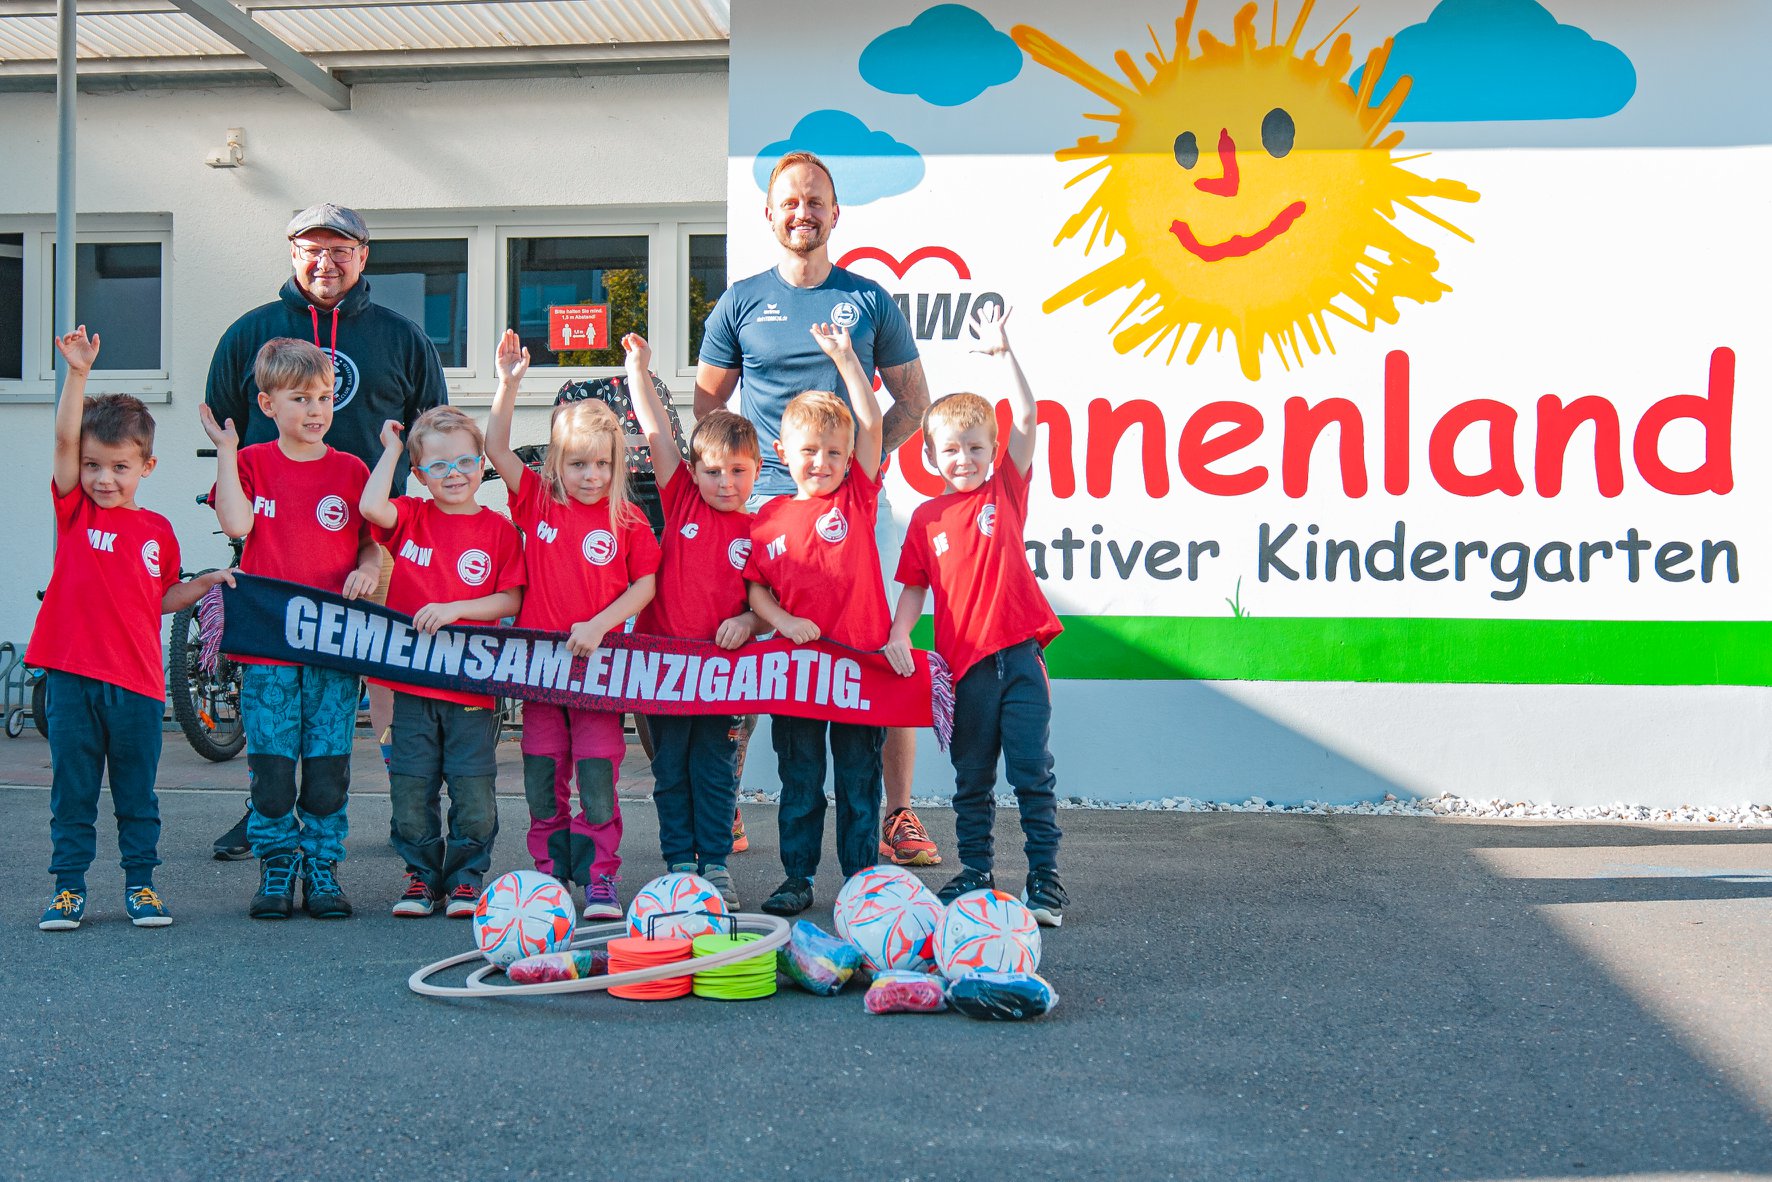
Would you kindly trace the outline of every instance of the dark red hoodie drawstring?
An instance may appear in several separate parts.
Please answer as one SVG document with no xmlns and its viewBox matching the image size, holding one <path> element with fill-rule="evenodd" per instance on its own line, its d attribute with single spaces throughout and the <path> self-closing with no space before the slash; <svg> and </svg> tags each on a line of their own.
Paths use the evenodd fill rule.
<svg viewBox="0 0 1772 1182">
<path fill-rule="evenodd" d="M 336 365 L 336 346 L 339 309 L 336 304 L 331 310 L 331 346 L 328 351 L 329 357 Z M 316 347 L 322 347 L 320 339 L 318 309 L 310 303 L 309 307 L 312 325 L 313 336 Z"/>
</svg>

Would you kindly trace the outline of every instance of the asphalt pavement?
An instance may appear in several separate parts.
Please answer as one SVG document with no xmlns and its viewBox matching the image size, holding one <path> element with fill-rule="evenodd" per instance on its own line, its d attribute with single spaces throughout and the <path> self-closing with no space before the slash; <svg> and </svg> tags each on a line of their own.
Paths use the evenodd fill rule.
<svg viewBox="0 0 1772 1182">
<path fill-rule="evenodd" d="M 413 968 L 470 946 L 465 921 L 392 919 L 402 868 L 385 843 L 389 804 L 376 783 L 359 786 L 343 882 L 359 913 L 343 922 L 247 920 L 254 866 L 211 861 L 208 843 L 240 813 L 239 766 L 216 769 L 207 786 L 164 791 L 161 886 L 177 922 L 157 931 L 128 926 L 105 804 L 86 925 L 76 933 L 40 934 L 34 924 L 47 898 L 48 803 L 29 736 L 3 746 L 0 829 L 17 855 L 0 864 L 0 1177 L 27 1179 L 803 1178 L 1626 1179 L 1772 1178 L 1772 834 L 1730 830 L 1303 816 L 1063 811 L 1065 877 L 1075 903 L 1063 929 L 1047 932 L 1042 970 L 1061 995 L 1049 1017 L 1020 1024 L 980 1023 L 955 1014 L 869 1017 L 856 988 L 828 1000 L 788 991 L 766 1001 L 629 1003 L 602 995 L 454 1002 L 417 997 L 405 985 Z M 751 907 L 779 880 L 772 808 L 747 807 L 753 850 L 732 860 L 740 892 Z M 659 869 L 650 801 L 627 799 L 624 898 Z M 495 871 L 522 865 L 523 801 L 504 796 Z M 1020 888 L 1019 829 L 1003 816 L 999 880 Z M 828 848 L 812 918 L 828 927 L 836 858 Z M 951 854 L 952 814 L 931 809 L 924 820 Z M 169 735 L 167 784 L 204 778 L 181 774 Z M 935 887 L 952 867 L 920 872 Z"/>
</svg>

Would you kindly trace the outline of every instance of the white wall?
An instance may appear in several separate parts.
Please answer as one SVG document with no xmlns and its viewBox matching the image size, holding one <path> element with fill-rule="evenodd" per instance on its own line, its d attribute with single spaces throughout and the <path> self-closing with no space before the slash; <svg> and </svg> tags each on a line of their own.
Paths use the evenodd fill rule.
<svg viewBox="0 0 1772 1182">
<path fill-rule="evenodd" d="M 236 316 L 273 298 L 290 268 L 281 229 L 295 210 L 323 199 L 370 211 L 563 208 L 699 203 L 719 207 L 725 200 L 726 75 L 716 73 L 357 86 L 351 112 L 331 113 L 289 91 L 267 88 L 149 91 L 79 97 L 78 206 L 82 213 L 171 215 L 169 402 L 155 405 L 160 466 L 143 487 L 142 503 L 171 517 L 191 567 L 213 565 L 226 555 L 210 514 L 192 502 L 213 480 L 213 467 L 193 454 L 205 441 L 195 418 L 215 341 Z M 0 403 L 0 434 L 10 458 L 0 538 L 10 576 L 0 583 L 0 639 L 24 641 L 50 568 L 50 405 Z M 55 206 L 55 112 L 53 95 L 0 94 L 0 215 L 53 215 Z M 231 127 L 245 128 L 247 164 L 237 169 L 211 169 L 202 163 Z M 491 393 L 488 369 L 479 380 L 451 383 L 451 399 L 471 404 Z M 544 411 L 532 409 L 518 419 L 518 442 L 545 438 Z"/>
</svg>

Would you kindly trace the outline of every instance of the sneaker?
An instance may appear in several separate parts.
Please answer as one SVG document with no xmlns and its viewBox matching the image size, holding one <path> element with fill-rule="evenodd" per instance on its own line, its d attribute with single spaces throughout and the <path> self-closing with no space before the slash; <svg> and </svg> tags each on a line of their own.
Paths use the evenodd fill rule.
<svg viewBox="0 0 1772 1182">
<path fill-rule="evenodd" d="M 40 930 L 47 931 L 76 930 L 81 925 L 85 907 L 85 895 L 83 890 L 63 889 L 52 898 L 38 925 Z"/>
<path fill-rule="evenodd" d="M 749 847 L 748 837 L 745 829 L 741 810 L 735 809 L 735 814 L 733 822 L 731 852 L 740 853 L 748 851 Z"/>
<path fill-rule="evenodd" d="M 734 886 L 729 871 L 724 864 L 709 864 L 701 870 L 701 876 L 718 890 L 729 911 L 734 912 L 740 910 L 740 900 Z"/>
<path fill-rule="evenodd" d="M 249 904 L 248 916 L 257 919 L 288 919 L 294 912 L 295 882 L 301 871 L 301 854 L 294 852 L 285 852 L 272 855 L 261 860 L 261 885 Z"/>
<path fill-rule="evenodd" d="M 252 848 L 247 835 L 247 828 L 251 815 L 249 811 L 244 817 L 223 835 L 215 840 L 212 846 L 212 855 L 215 860 L 228 861 L 249 859 L 252 855 Z"/>
<path fill-rule="evenodd" d="M 431 915 L 434 911 L 439 897 L 416 872 L 407 872 L 408 884 L 401 897 L 392 907 L 392 914 L 397 917 L 423 917 Z"/>
<path fill-rule="evenodd" d="M 470 918 L 476 910 L 481 891 L 475 886 L 467 883 L 460 883 L 448 893 L 445 913 L 447 918 L 453 919 Z"/>
<path fill-rule="evenodd" d="M 909 807 L 899 809 L 888 815 L 883 822 L 883 836 L 879 851 L 882 858 L 900 866 L 925 866 L 940 865 L 942 860 L 934 842 L 930 838 L 916 814 Z"/>
<path fill-rule="evenodd" d="M 950 904 L 961 895 L 975 890 L 995 888 L 994 872 L 987 870 L 982 870 L 963 864 L 960 873 L 956 875 L 937 892 L 937 898 L 944 905 Z"/>
<path fill-rule="evenodd" d="M 126 894 L 126 912 L 133 925 L 140 927 L 162 927 L 171 925 L 173 921 L 164 903 L 152 886 L 145 885 L 127 889 Z"/>
<path fill-rule="evenodd" d="M 1063 911 L 1070 903 L 1056 868 L 1040 868 L 1029 871 L 1022 899 L 1040 925 L 1053 927 L 1061 926 L 1063 919 Z"/>
<path fill-rule="evenodd" d="M 336 862 L 309 858 L 305 860 L 302 881 L 303 908 L 310 917 L 321 919 L 344 918 L 353 915 L 352 905 L 339 886 L 335 874 Z"/>
<path fill-rule="evenodd" d="M 586 890 L 586 903 L 581 916 L 587 920 L 613 920 L 622 918 L 623 914 L 616 885 L 618 880 L 616 875 L 599 874 Z M 682 864 L 686 871 L 693 872 L 693 864 Z"/>
<path fill-rule="evenodd" d="M 761 905 L 762 910 L 770 914 L 787 917 L 798 914 L 808 909 L 814 903 L 813 884 L 811 880 L 799 877 L 789 877 Z"/>
</svg>

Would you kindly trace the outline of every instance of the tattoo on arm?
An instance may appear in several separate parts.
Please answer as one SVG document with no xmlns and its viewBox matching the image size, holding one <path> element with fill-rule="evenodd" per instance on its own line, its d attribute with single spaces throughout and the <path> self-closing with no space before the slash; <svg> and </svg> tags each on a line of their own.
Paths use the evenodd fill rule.
<svg viewBox="0 0 1772 1182">
<path fill-rule="evenodd" d="M 927 384 L 920 358 L 907 363 L 880 371 L 883 385 L 895 400 L 883 418 L 883 450 L 887 453 L 894 451 L 920 428 L 921 418 L 930 401 Z"/>
</svg>

